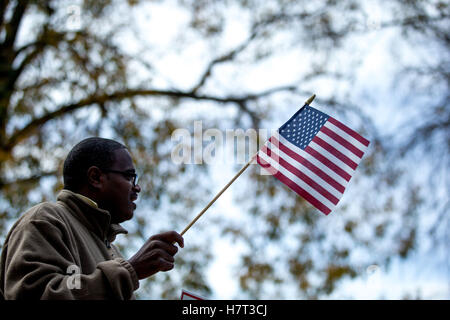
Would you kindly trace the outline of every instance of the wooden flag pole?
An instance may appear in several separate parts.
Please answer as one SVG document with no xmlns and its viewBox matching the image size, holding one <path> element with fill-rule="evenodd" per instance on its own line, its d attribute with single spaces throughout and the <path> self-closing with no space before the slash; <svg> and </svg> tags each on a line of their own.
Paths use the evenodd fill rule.
<svg viewBox="0 0 450 320">
<path fill-rule="evenodd" d="M 185 228 L 180 234 L 182 237 L 187 231 L 211 206 L 225 191 L 249 166 L 256 156 L 258 154 L 254 154 L 251 158 L 239 171 L 219 192 L 201 211 Z M 314 99 L 316 95 L 314 93 L 305 103 L 305 105 L 309 105 Z"/>
<path fill-rule="evenodd" d="M 207 210 L 223 193 L 243 172 L 247 169 L 253 160 L 255 156 L 253 156 L 247 163 L 247 164 L 243 166 L 240 170 L 225 186 L 206 206 L 186 227 L 181 233 L 182 236 Z"/>
</svg>

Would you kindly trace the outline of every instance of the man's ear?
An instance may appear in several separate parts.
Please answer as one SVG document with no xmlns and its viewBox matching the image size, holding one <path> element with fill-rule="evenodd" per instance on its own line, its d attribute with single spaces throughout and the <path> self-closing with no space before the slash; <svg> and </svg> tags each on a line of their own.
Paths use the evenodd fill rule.
<svg viewBox="0 0 450 320">
<path fill-rule="evenodd" d="M 99 168 L 95 166 L 92 166 L 88 168 L 87 173 L 87 179 L 88 185 L 96 189 L 101 189 L 104 185 L 104 178 L 102 174 L 102 172 Z"/>
</svg>

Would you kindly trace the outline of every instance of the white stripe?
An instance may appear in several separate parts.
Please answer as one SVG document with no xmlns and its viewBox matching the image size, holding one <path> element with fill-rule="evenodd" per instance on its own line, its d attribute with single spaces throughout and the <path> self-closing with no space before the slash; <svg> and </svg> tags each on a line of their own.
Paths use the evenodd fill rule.
<svg viewBox="0 0 450 320">
<path fill-rule="evenodd" d="M 344 139 L 346 140 L 364 153 L 365 153 L 366 150 L 368 148 L 356 139 L 338 127 L 331 123 L 331 122 L 328 121 L 323 125 L 328 128 Z"/>
<path fill-rule="evenodd" d="M 289 156 L 275 146 L 269 143 L 268 148 L 274 153 L 285 160 L 294 167 L 296 168 L 317 183 L 334 196 L 339 200 L 342 196 L 342 194 L 326 181 L 306 167 L 301 163 L 294 159 Z"/>
<path fill-rule="evenodd" d="M 340 184 L 345 187 L 348 183 L 348 181 L 336 173 L 327 166 L 315 158 L 315 157 L 294 145 L 287 140 L 283 137 L 279 135 L 275 136 L 274 134 L 274 137 L 278 139 L 281 143 L 310 162 L 323 171 L 328 175 L 335 180 Z"/>
<path fill-rule="evenodd" d="M 319 145 L 312 141 L 311 141 L 309 145 L 309 147 L 310 147 L 328 159 L 332 162 L 350 175 L 352 176 L 354 172 L 354 170 L 345 163 L 329 152 L 323 148 Z"/>
<path fill-rule="evenodd" d="M 286 169 L 281 165 L 279 165 L 279 172 L 296 184 L 306 191 L 317 200 L 330 209 L 334 209 L 335 205 L 303 181 Z M 259 155 L 264 161 L 268 162 L 271 166 L 276 167 L 276 161 L 274 160 L 263 152 L 260 152 Z"/>
<path fill-rule="evenodd" d="M 320 131 L 319 131 L 317 135 L 316 135 L 343 154 L 357 164 L 360 162 L 361 158 L 356 155 L 338 142 L 324 133 Z"/>
</svg>

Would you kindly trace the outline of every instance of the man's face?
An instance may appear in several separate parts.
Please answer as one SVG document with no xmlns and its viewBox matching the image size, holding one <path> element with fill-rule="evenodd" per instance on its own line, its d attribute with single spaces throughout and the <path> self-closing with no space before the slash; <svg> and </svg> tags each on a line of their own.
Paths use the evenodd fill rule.
<svg viewBox="0 0 450 320">
<path fill-rule="evenodd" d="M 106 209 L 110 212 L 113 223 L 118 223 L 129 220 L 133 217 L 133 212 L 136 208 L 136 204 L 134 202 L 137 198 L 140 189 L 139 185 L 133 186 L 133 182 L 132 175 L 135 171 L 131 156 L 127 149 L 119 149 L 114 151 L 115 157 L 115 161 L 113 165 L 104 172 L 106 176 L 104 187 L 102 191 L 102 201 L 98 204 L 102 209 Z M 124 173 L 112 172 L 110 171 L 118 171 Z"/>
</svg>

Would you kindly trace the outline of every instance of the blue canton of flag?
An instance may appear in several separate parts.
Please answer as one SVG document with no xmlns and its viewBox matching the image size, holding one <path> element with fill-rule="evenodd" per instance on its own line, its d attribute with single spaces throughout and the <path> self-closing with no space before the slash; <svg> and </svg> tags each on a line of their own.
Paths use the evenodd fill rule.
<svg viewBox="0 0 450 320">
<path fill-rule="evenodd" d="M 323 125 L 328 119 L 328 115 L 321 112 L 308 106 L 296 114 L 278 130 L 281 135 L 285 137 L 288 141 L 301 148 L 301 149 L 305 149 Z"/>
<path fill-rule="evenodd" d="M 257 154 L 257 161 L 260 165 L 322 212 L 327 215 L 333 210 L 342 196 L 363 155 L 369 144 L 369 141 L 350 128 L 326 114 L 307 105 L 295 113 L 266 143 Z"/>
</svg>

